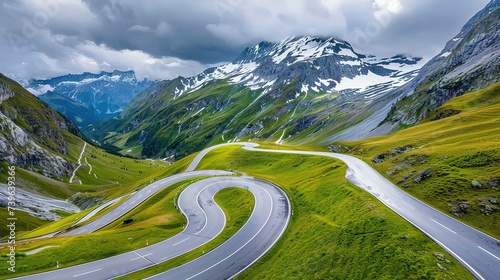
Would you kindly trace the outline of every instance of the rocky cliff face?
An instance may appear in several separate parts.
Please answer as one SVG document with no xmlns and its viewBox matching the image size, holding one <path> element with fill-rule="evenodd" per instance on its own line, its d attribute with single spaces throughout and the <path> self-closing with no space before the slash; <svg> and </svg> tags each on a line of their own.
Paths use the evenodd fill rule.
<svg viewBox="0 0 500 280">
<path fill-rule="evenodd" d="M 447 43 L 444 49 L 433 59 L 423 66 L 418 76 L 405 89 L 408 95 L 394 106 L 386 121 L 397 126 L 403 126 L 414 125 L 427 116 L 429 112 L 434 110 L 453 97 L 472 91 L 483 88 L 500 81 L 500 1 L 494 0 L 467 22 L 458 35 Z"/>
<path fill-rule="evenodd" d="M 4 103 L 2 102 L 14 96 L 14 92 L 12 92 L 6 83 L 0 81 L 0 104 Z"/>
<path fill-rule="evenodd" d="M 65 176 L 69 176 L 72 165 L 62 157 L 67 154 L 67 144 L 62 134 L 62 130 L 77 132 L 77 130 L 72 123 L 68 121 L 51 109 L 48 105 L 42 102 L 25 90 L 18 84 L 2 75 L 0 78 L 0 101 L 0 127 L 2 132 L 0 135 L 0 160 L 4 161 L 11 165 L 34 171 L 49 177 L 58 178 Z"/>
</svg>

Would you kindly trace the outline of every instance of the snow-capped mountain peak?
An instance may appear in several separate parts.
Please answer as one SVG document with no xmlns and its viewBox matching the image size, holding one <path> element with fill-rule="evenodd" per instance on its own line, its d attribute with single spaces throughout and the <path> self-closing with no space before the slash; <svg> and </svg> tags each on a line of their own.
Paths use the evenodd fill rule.
<svg viewBox="0 0 500 280">
<path fill-rule="evenodd" d="M 303 37 L 291 37 L 277 43 L 262 42 L 257 45 L 247 48 L 232 62 L 215 68 L 211 68 L 196 76 L 189 78 L 183 78 L 181 83 L 174 92 L 176 96 L 198 89 L 208 82 L 214 80 L 227 79 L 230 84 L 241 84 L 254 89 L 268 89 L 293 82 L 297 82 L 296 92 L 310 91 L 317 92 L 321 91 L 331 93 L 348 90 L 356 93 L 360 93 L 371 87 L 383 84 L 385 91 L 404 84 L 414 77 L 423 63 L 420 58 L 402 55 L 398 55 L 388 58 L 378 58 L 372 55 L 358 54 L 348 42 L 339 39 L 305 36 Z"/>
<path fill-rule="evenodd" d="M 27 86 L 29 91 L 36 95 L 44 94 L 49 90 L 53 91 L 53 90 L 65 92 L 69 90 L 73 92 L 78 88 L 97 82 L 118 83 L 126 83 L 135 86 L 140 83 L 136 78 L 134 71 L 120 71 L 116 70 L 112 72 L 107 72 L 103 71 L 97 74 L 86 72 L 79 74 L 70 74 L 49 79 L 39 80 L 31 80 Z"/>
</svg>

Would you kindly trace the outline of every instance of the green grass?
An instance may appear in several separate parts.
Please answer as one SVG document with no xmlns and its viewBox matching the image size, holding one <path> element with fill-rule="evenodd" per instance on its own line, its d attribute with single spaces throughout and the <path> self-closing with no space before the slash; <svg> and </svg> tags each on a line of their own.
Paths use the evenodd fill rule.
<svg viewBox="0 0 500 280">
<path fill-rule="evenodd" d="M 296 89 L 298 80 L 293 81 L 286 85 L 280 85 L 271 91 L 253 90 L 240 85 L 231 85 L 227 80 L 217 81 L 186 94 L 175 97 L 175 86 L 180 84 L 180 80 L 176 79 L 157 88 L 155 94 L 146 91 L 139 95 L 135 100 L 123 113 L 119 119 L 99 124 L 102 128 L 87 132 L 93 137 L 116 147 L 122 153 L 130 150 L 129 154 L 156 157 L 172 156 L 178 159 L 207 147 L 236 139 L 241 141 L 254 139 L 273 142 L 281 137 L 293 144 L 316 144 L 331 137 L 331 135 L 361 121 L 376 109 L 368 105 L 344 100 L 338 104 L 332 101 L 340 95 L 323 92 L 304 92 L 298 93 Z M 346 106 L 362 106 L 352 112 L 346 112 Z"/>
<path fill-rule="evenodd" d="M 386 207 L 372 196 L 345 180 L 345 166 L 342 162 L 330 158 L 245 151 L 235 145 L 214 150 L 202 161 L 199 169 L 232 169 L 272 181 L 283 187 L 291 199 L 293 214 L 291 222 L 282 239 L 261 260 L 237 277 L 237 279 L 473 279 L 469 272 L 441 248 L 422 233 Z M 443 253 L 450 263 L 441 262 L 434 256 L 434 252 Z M 437 263 L 444 265 L 448 270 L 439 270 Z"/>
<path fill-rule="evenodd" d="M 76 223 L 86 215 L 93 210 L 99 206 L 95 206 L 84 210 L 78 213 L 66 216 L 57 221 L 51 222 L 47 221 L 46 225 L 40 227 L 34 230 L 29 231 L 19 232 L 18 239 L 25 239 L 42 236 L 48 234 L 72 228 Z M 89 223 L 99 218 L 107 213 L 124 202 L 124 200 L 128 199 L 127 195 L 118 202 L 103 209 L 87 220 L 83 222 L 78 224 L 77 226 L 81 226 Z"/>
<path fill-rule="evenodd" d="M 37 218 L 26 213 L 21 211 L 15 211 L 15 218 L 17 218 L 16 223 L 16 238 L 19 238 L 19 232 L 32 230 L 39 227 L 44 225 L 50 222 L 50 221 L 45 220 Z M 0 219 L 6 223 L 8 218 L 10 217 L 8 213 L 7 208 L 0 208 Z M 9 236 L 10 231 L 5 225 L 0 228 L 0 236 L 5 236 L 5 237 Z"/>
<path fill-rule="evenodd" d="M 362 158 L 369 163 L 375 155 L 390 154 L 392 148 L 410 146 L 411 150 L 398 155 L 392 155 L 383 162 L 373 165 L 375 169 L 409 193 L 438 209 L 454 217 L 495 237 L 500 239 L 500 206 L 493 201 L 500 199 L 499 187 L 492 187 L 491 183 L 500 182 L 500 143 L 498 135 L 500 135 L 500 83 L 488 88 L 454 98 L 439 108 L 420 124 L 389 136 L 374 138 L 361 141 L 340 144 L 348 147 L 349 152 Z M 428 168 L 431 170 L 431 177 L 418 183 L 414 179 L 416 174 Z M 435 116 L 446 110 L 459 113 L 437 120 L 430 120 Z M 470 207 L 467 212 L 457 211 L 457 205 L 466 201 Z M 471 183 L 475 180 L 481 183 L 482 188 L 473 188 Z M 490 207 L 492 211 L 487 211 Z"/>
</svg>

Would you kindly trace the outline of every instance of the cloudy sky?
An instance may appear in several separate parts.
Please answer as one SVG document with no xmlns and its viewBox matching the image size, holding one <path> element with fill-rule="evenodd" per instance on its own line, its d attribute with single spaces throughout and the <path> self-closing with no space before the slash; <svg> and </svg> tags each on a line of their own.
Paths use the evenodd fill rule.
<svg viewBox="0 0 500 280">
<path fill-rule="evenodd" d="M 167 0 L 11 0 L 0 3 L 0 72 L 20 81 L 36 78 L 47 78 L 71 73 L 93 72 L 134 69 L 140 78 L 167 79 L 179 76 L 193 76 L 208 67 L 231 61 L 246 47 L 264 41 L 279 41 L 289 36 L 312 35 L 342 38 L 350 42 L 358 52 L 385 56 L 405 53 L 429 59 L 440 52 L 446 42 L 458 33 L 467 20 L 487 4 L 488 0 L 268 0 L 187 0 L 183 1 Z"/>
</svg>

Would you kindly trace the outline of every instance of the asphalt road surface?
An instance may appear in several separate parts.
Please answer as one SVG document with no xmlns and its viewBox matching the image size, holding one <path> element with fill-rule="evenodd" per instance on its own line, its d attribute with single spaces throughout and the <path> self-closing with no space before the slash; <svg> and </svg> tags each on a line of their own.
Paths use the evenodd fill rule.
<svg viewBox="0 0 500 280">
<path fill-rule="evenodd" d="M 233 175 L 233 173 L 224 171 L 213 171 L 207 170 L 205 171 L 200 171 L 181 173 L 157 181 L 145 187 L 136 193 L 123 203 L 98 219 L 92 222 L 65 233 L 60 234 L 59 236 L 70 236 L 89 233 L 96 231 L 105 226 L 113 222 L 127 213 L 156 193 L 171 185 L 187 179 L 203 176 L 226 176 Z"/>
<path fill-rule="evenodd" d="M 219 182 L 206 186 L 211 189 L 203 197 L 198 200 L 209 204 L 213 203 L 213 196 L 219 189 L 236 185 L 243 186 L 253 193 L 256 201 L 254 210 L 246 224 L 234 235 L 217 248 L 194 260 L 178 267 L 146 279 L 227 279 L 233 277 L 251 265 L 269 250 L 278 240 L 284 232 L 290 218 L 290 202 L 284 193 L 278 188 L 265 182 L 246 178 L 235 177 L 223 183 Z M 191 194 L 185 196 L 192 196 L 198 189 L 193 189 Z"/>
<path fill-rule="evenodd" d="M 181 233 L 167 240 L 134 251 L 84 264 L 19 278 L 15 279 L 108 279 L 143 269 L 168 260 L 197 248 L 203 250 L 202 246 L 217 236 L 224 229 L 226 222 L 225 215 L 213 199 L 215 193 L 224 188 L 231 187 L 238 187 L 245 188 L 255 196 L 255 207 L 245 225 L 233 236 L 220 246 L 194 261 L 169 272 L 155 277 L 155 279 L 167 279 L 172 274 L 176 275 L 175 279 L 187 279 L 191 277 L 195 279 L 223 279 L 233 276 L 253 263 L 272 247 L 284 232 L 290 218 L 290 204 L 285 194 L 277 187 L 268 183 L 248 177 L 215 177 L 196 182 L 185 189 L 180 195 L 178 201 L 178 206 L 183 214 L 188 218 L 188 223 Z M 227 172 L 217 172 L 211 175 L 220 175 L 231 174 Z M 195 174 L 199 176 L 204 174 L 197 171 L 184 174 Z M 129 207 L 135 207 L 135 203 Z"/>
<path fill-rule="evenodd" d="M 232 277 L 252 264 L 273 245 L 286 228 L 290 214 L 290 207 L 288 199 L 279 189 L 266 183 L 243 177 L 216 177 L 195 184 L 188 189 L 194 193 L 183 193 L 179 198 L 179 205 L 189 220 L 188 226 L 182 233 L 162 242 L 132 252 L 86 264 L 22 278 L 20 279 L 106 279 L 144 268 L 169 259 L 195 248 L 202 250 L 204 243 L 213 238 L 224 228 L 225 220 L 223 214 L 213 202 L 213 194 L 220 188 L 231 186 L 248 188 L 256 198 L 257 207 L 244 227 L 236 234 L 220 246 L 197 259 L 176 268 L 154 276 L 149 279 L 223 279 Z M 391 209 L 418 228 L 456 258 L 478 279 L 500 279 L 500 241 L 468 226 L 434 209 L 404 192 L 390 182 L 364 162 L 354 157 L 337 153 L 257 149 L 254 143 L 231 143 L 244 146 L 248 151 L 298 154 L 331 157 L 344 161 L 347 165 L 346 178 L 350 181 L 373 195 Z M 124 214 L 151 195 L 158 188 L 172 183 L 170 177 L 158 182 L 160 185 L 150 185 L 134 195 L 135 202 L 123 208 L 116 216 Z M 175 176 L 189 176 L 201 171 L 193 171 L 202 159 L 209 151 L 229 144 L 222 144 L 207 149 L 199 153 L 184 173 Z M 117 218 L 111 216 L 92 225 L 85 226 L 83 231 L 68 234 L 79 234 L 94 231 Z M 274 198 L 266 200 L 266 192 Z M 227 175 L 231 173 L 226 172 L 212 175 Z M 102 218 L 113 214 L 114 210 Z M 202 208 L 197 208 L 195 201 Z"/>
<path fill-rule="evenodd" d="M 231 143 L 243 146 L 244 149 L 251 151 L 310 155 L 330 157 L 342 160 L 347 164 L 346 179 L 370 193 L 395 212 L 419 229 L 452 255 L 461 263 L 478 279 L 488 279 L 496 280 L 500 279 L 500 241 L 469 226 L 429 206 L 406 193 L 386 179 L 369 165 L 361 160 L 351 156 L 337 153 L 282 150 L 258 149 L 257 144 L 251 143 Z M 193 161 L 189 169 L 194 170 L 201 159 L 198 155 Z M 210 150 L 229 144 L 223 144 L 207 149 Z"/>
</svg>

